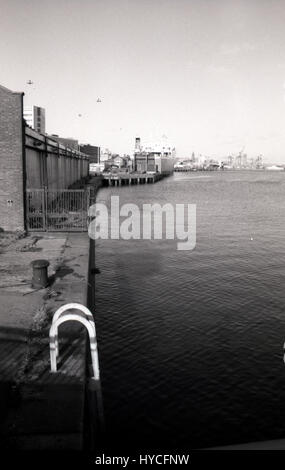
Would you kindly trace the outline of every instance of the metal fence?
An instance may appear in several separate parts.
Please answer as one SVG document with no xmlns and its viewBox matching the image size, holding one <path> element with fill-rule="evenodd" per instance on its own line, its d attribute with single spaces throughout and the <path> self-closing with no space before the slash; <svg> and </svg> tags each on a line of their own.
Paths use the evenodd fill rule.
<svg viewBox="0 0 285 470">
<path fill-rule="evenodd" d="M 30 189 L 26 190 L 26 225 L 28 231 L 87 231 L 88 227 L 88 209 L 90 204 L 91 198 L 90 188 L 80 189 L 60 189 L 54 190 L 46 189 Z"/>
</svg>

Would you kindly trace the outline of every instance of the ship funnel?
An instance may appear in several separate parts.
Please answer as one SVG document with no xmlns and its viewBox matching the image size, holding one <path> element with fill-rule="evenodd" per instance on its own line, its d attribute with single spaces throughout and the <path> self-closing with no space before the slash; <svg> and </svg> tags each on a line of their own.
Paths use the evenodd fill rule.
<svg viewBox="0 0 285 470">
<path fill-rule="evenodd" d="M 140 137 L 136 137 L 135 140 L 135 150 L 139 151 L 140 149 L 141 141 Z"/>
</svg>

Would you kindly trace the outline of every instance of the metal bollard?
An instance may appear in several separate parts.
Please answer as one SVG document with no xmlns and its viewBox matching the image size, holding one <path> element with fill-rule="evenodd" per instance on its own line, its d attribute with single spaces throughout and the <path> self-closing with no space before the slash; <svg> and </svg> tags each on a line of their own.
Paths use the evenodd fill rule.
<svg viewBox="0 0 285 470">
<path fill-rule="evenodd" d="M 47 260 L 41 259 L 31 262 L 31 263 L 33 271 L 32 283 L 32 287 L 37 288 L 43 288 L 48 286 L 48 267 L 50 263 Z"/>
</svg>

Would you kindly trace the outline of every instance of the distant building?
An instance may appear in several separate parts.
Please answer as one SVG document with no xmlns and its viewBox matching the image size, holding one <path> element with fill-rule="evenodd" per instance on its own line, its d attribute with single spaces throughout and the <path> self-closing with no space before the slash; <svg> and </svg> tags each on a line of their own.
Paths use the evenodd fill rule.
<svg viewBox="0 0 285 470">
<path fill-rule="evenodd" d="M 89 155 L 89 160 L 90 164 L 95 163 L 100 163 L 100 147 L 91 145 L 90 144 L 86 144 L 82 145 L 81 143 L 80 147 L 80 151 L 88 155 Z"/>
<path fill-rule="evenodd" d="M 78 140 L 71 138 L 67 138 L 61 137 L 56 134 L 51 134 L 49 137 L 54 140 L 68 148 L 72 150 L 80 151 L 79 150 L 79 144 Z"/>
<path fill-rule="evenodd" d="M 155 156 L 147 153 L 142 152 L 140 153 L 135 154 L 134 161 L 134 165 L 135 171 L 142 173 L 149 172 L 154 172 L 158 171 L 158 168 L 156 168 L 155 160 Z"/>
<path fill-rule="evenodd" d="M 105 169 L 128 171 L 132 170 L 132 162 L 130 157 L 126 155 L 125 156 L 121 156 L 117 154 L 113 154 L 108 160 L 104 161 Z"/>
<path fill-rule="evenodd" d="M 100 161 L 101 163 L 109 160 L 110 158 L 111 160 L 112 155 L 111 151 L 108 149 L 106 149 L 102 152 L 100 152 Z"/>
<path fill-rule="evenodd" d="M 29 126 L 39 133 L 44 134 L 46 133 L 45 116 L 45 109 L 41 107 L 35 106 L 28 106 L 24 108 L 24 118 L 28 126 Z"/>
<path fill-rule="evenodd" d="M 92 175 L 98 175 L 102 174 L 105 169 L 105 163 L 91 163 L 89 166 L 89 174 Z"/>
</svg>

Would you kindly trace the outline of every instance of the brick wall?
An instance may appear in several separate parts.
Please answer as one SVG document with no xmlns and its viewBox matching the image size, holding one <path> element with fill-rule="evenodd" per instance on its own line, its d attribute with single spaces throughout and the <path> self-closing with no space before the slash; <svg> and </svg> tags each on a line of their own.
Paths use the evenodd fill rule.
<svg viewBox="0 0 285 470">
<path fill-rule="evenodd" d="M 75 150 L 69 150 L 64 146 L 24 125 L 23 116 L 23 93 L 16 93 L 5 88 L 0 85 L 0 230 L 11 231 L 24 230 L 25 226 L 24 217 L 25 219 L 24 180 L 27 188 L 39 189 L 46 185 L 49 189 L 67 188 L 89 175 L 89 156 Z"/>
<path fill-rule="evenodd" d="M 24 230 L 23 181 L 23 93 L 15 93 L 1 86 L 0 87 L 0 228 L 7 231 Z"/>
<path fill-rule="evenodd" d="M 83 145 L 85 144 L 81 144 L 80 146 L 80 150 L 84 153 L 90 156 L 89 161 L 89 163 L 99 163 L 100 161 L 100 147 L 91 145 L 89 144 Z"/>
</svg>

